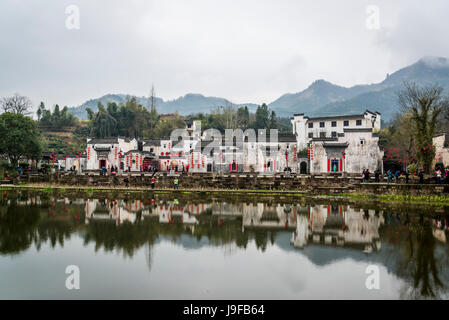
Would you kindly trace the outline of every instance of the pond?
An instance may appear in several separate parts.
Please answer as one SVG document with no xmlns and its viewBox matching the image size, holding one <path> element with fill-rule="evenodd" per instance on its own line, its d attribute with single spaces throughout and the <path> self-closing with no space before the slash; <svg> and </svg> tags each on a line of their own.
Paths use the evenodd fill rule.
<svg viewBox="0 0 449 320">
<path fill-rule="evenodd" d="M 323 199 L 286 199 L 279 197 L 247 197 L 243 196 L 215 197 L 204 195 L 181 195 L 176 198 L 170 194 L 75 194 L 67 195 L 50 193 L 4 192 L 0 199 L 0 299 L 422 299 L 449 298 L 449 280 L 448 209 L 439 207 L 428 209 L 373 203 Z M 78 278 L 79 289 L 73 287 L 75 273 Z"/>
</svg>

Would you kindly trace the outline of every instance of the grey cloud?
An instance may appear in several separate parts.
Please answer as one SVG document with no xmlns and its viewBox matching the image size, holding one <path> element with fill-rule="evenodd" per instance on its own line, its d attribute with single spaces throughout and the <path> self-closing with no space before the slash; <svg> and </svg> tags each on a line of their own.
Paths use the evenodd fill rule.
<svg viewBox="0 0 449 320">
<path fill-rule="evenodd" d="M 423 1 L 343 1 L 254 1 L 177 0 L 167 1 L 95 1 L 81 0 L 65 1 L 3 0 L 0 4 L 0 97 L 17 92 L 29 96 L 36 106 L 42 99 L 46 104 L 75 105 L 107 93 L 126 93 L 138 95 L 148 95 L 151 83 L 155 83 L 158 95 L 166 99 L 172 99 L 190 92 L 223 97 L 238 103 L 247 102 L 270 102 L 286 92 L 299 92 L 315 80 L 322 78 L 340 85 L 350 86 L 359 83 L 381 81 L 387 73 L 411 63 L 424 56 L 449 56 L 449 44 L 443 40 L 449 23 L 445 16 L 449 5 L 446 1 L 428 0 L 423 10 Z M 365 6 L 372 4 L 380 6 L 382 29 L 376 32 L 365 28 Z M 72 3 L 80 8 L 81 30 L 66 30 L 65 25 L 65 8 Z"/>
</svg>

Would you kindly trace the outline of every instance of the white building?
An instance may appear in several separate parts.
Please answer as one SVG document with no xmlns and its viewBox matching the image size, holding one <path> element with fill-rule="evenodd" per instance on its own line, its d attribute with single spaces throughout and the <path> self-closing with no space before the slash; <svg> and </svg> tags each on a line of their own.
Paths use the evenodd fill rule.
<svg viewBox="0 0 449 320">
<path fill-rule="evenodd" d="M 344 129 L 344 132 L 340 134 L 335 138 L 313 138 L 309 144 L 310 152 L 310 173 L 339 173 L 343 172 L 357 174 L 361 175 L 363 170 L 367 169 L 372 173 L 378 170 L 383 172 L 383 151 L 381 151 L 378 144 L 379 138 L 377 134 L 373 133 L 372 128 L 363 128 L 357 129 Z"/>
<path fill-rule="evenodd" d="M 138 143 L 136 139 L 132 139 L 117 137 L 113 138 L 97 139 L 87 138 L 86 159 L 86 170 L 99 170 L 104 167 L 109 168 L 112 166 L 116 166 L 120 170 L 124 170 L 130 166 L 136 170 L 136 158 L 129 157 L 130 151 L 138 149 Z M 128 152 L 128 158 L 123 158 Z"/>
<path fill-rule="evenodd" d="M 366 110 L 364 114 L 324 117 L 309 118 L 303 114 L 296 114 L 290 119 L 293 127 L 293 134 L 297 135 L 298 147 L 300 150 L 306 148 L 313 138 L 336 138 L 340 134 L 344 133 L 344 129 L 372 129 L 374 133 L 381 129 L 381 117 L 380 113 Z"/>
<path fill-rule="evenodd" d="M 449 134 L 447 133 L 443 133 L 433 137 L 433 145 L 435 148 L 435 158 L 433 162 L 433 166 L 434 168 L 437 164 L 441 166 L 441 164 L 445 168 L 449 167 Z"/>
<path fill-rule="evenodd" d="M 381 128 L 381 117 L 379 112 L 374 113 L 367 110 L 364 114 L 328 117 L 309 118 L 303 114 L 296 114 L 291 120 L 293 127 L 293 132 L 296 136 L 298 149 L 301 150 L 308 148 L 310 164 L 309 173 L 339 173 L 343 172 L 361 174 L 363 170 L 367 169 L 371 172 L 378 170 L 383 171 L 383 153 L 378 146 L 379 138 L 377 133 Z"/>
</svg>

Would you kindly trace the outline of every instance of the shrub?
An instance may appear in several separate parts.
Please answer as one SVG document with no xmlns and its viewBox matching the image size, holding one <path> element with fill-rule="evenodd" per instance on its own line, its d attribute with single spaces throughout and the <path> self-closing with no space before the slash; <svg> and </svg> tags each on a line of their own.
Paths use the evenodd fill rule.
<svg viewBox="0 0 449 320">
<path fill-rule="evenodd" d="M 414 163 L 413 163 L 409 165 L 407 169 L 408 169 L 409 173 L 410 173 L 414 174 L 418 172 L 418 165 Z"/>
</svg>

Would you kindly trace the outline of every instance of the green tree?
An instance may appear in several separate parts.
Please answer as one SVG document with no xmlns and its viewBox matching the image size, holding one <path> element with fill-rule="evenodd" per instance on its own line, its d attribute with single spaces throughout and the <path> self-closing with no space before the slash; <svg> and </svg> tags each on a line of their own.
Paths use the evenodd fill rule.
<svg viewBox="0 0 449 320">
<path fill-rule="evenodd" d="M 269 124 L 269 112 L 268 107 L 264 102 L 262 105 L 257 108 L 256 112 L 255 129 L 264 129 L 268 128 Z"/>
<path fill-rule="evenodd" d="M 275 113 L 275 111 L 272 111 L 270 116 L 269 123 L 269 128 L 272 129 L 278 129 L 279 125 L 279 123 Z"/>
<path fill-rule="evenodd" d="M 181 117 L 177 115 L 174 119 L 169 119 L 162 121 L 160 121 L 157 125 L 155 129 L 155 137 L 158 138 L 169 137 L 171 133 L 174 129 L 183 128 L 185 128 L 185 122 Z"/>
<path fill-rule="evenodd" d="M 242 129 L 243 130 L 248 128 L 249 124 L 249 118 L 250 120 L 249 111 L 246 105 L 245 107 L 240 107 L 237 111 L 237 121 L 238 127 Z"/>
<path fill-rule="evenodd" d="M 61 111 L 58 104 L 55 107 L 53 113 L 50 111 L 45 109 L 45 107 L 42 102 L 38 110 L 38 114 L 39 122 L 40 126 L 48 127 L 54 129 L 58 129 L 73 126 L 77 124 L 77 118 L 72 114 L 68 112 L 67 105 Z"/>
<path fill-rule="evenodd" d="M 20 158 L 25 157 L 38 160 L 41 156 L 41 148 L 38 137 L 38 131 L 35 122 L 30 118 L 18 113 L 11 113 L 7 112 L 0 115 L 0 135 L 2 138 L 0 141 L 0 152 L 7 156 L 13 166 L 16 167 Z"/>
<path fill-rule="evenodd" d="M 36 113 L 37 113 L 38 120 L 39 122 L 45 110 L 45 104 L 42 102 L 41 102 Z"/>
<path fill-rule="evenodd" d="M 98 138 L 102 138 L 111 137 L 117 135 L 117 120 L 107 112 L 103 105 L 99 101 L 98 106 L 98 111 L 92 121 L 91 135 Z"/>
</svg>

